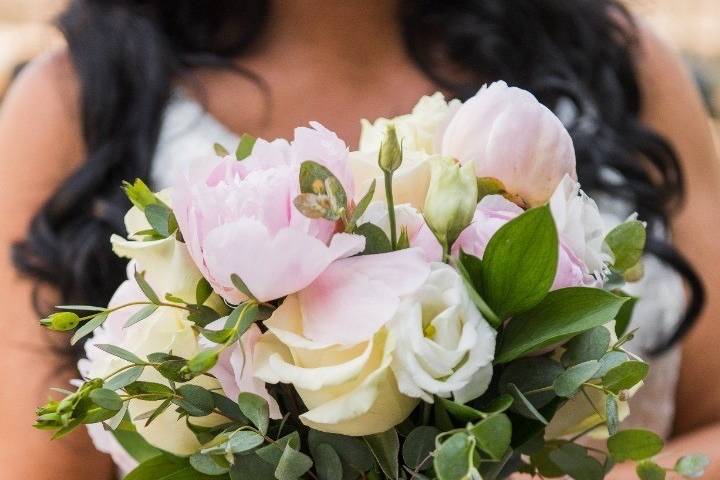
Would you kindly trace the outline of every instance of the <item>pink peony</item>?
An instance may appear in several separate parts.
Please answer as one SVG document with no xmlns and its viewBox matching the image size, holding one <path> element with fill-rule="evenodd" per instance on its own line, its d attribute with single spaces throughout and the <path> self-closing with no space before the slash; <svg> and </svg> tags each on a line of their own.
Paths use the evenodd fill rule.
<svg viewBox="0 0 720 480">
<path fill-rule="evenodd" d="M 559 119 L 530 93 L 522 89 L 509 87 L 503 82 L 497 82 L 481 89 L 477 94 L 462 105 L 449 123 L 443 135 L 441 153 L 454 158 L 465 164 L 472 161 L 477 177 L 490 177 L 501 180 L 508 192 L 519 196 L 531 206 L 538 206 L 548 201 L 557 186 L 566 174 L 576 181 L 576 163 L 572 140 Z"/>
<path fill-rule="evenodd" d="M 183 236 L 193 260 L 218 294 L 231 303 L 240 303 L 246 297 L 232 284 L 231 275 L 237 274 L 259 301 L 270 301 L 298 291 L 309 285 L 334 261 L 360 252 L 364 247 L 364 238 L 356 235 L 336 234 L 334 223 L 323 219 L 308 219 L 293 206 L 293 200 L 299 193 L 299 167 L 304 160 L 312 160 L 324 165 L 339 179 L 351 199 L 353 194 L 352 178 L 346 161 L 347 147 L 337 136 L 317 123 L 311 123 L 312 128 L 297 128 L 293 143 L 278 140 L 268 143 L 258 139 L 251 155 L 240 162 L 231 157 L 210 159 L 195 164 L 176 183 L 173 195 L 173 206 Z"/>
<path fill-rule="evenodd" d="M 512 219 L 523 213 L 521 208 L 499 195 L 485 196 L 478 205 L 472 223 L 461 234 L 453 246 L 453 254 L 458 255 L 461 249 L 467 253 L 482 258 L 488 243 L 494 234 L 505 224 Z M 597 279 L 592 276 L 583 262 L 573 251 L 560 234 L 560 247 L 556 277 L 552 286 L 551 290 L 575 286 L 597 286 Z"/>
</svg>

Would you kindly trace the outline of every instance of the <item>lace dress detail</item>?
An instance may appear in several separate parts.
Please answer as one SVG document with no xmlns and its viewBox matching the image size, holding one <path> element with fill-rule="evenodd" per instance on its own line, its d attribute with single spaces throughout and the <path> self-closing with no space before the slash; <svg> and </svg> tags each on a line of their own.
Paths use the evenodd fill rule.
<svg viewBox="0 0 720 480">
<path fill-rule="evenodd" d="M 683 283 L 677 274 L 653 257 L 648 256 L 644 259 L 645 275 L 642 281 L 627 286 L 626 291 L 641 298 L 636 305 L 630 329 L 638 329 L 635 339 L 631 342 L 630 349 L 650 362 L 651 369 L 644 386 L 630 401 L 631 414 L 623 425 L 648 428 L 666 437 L 671 433 L 675 404 L 675 395 L 681 359 L 681 349 L 677 347 L 659 357 L 650 358 L 648 352 L 675 329 L 685 308 Z M 178 90 L 167 107 L 152 168 L 151 180 L 156 188 L 164 188 L 170 185 L 178 174 L 195 159 L 213 155 L 212 146 L 216 141 L 231 150 L 240 139 L 205 110 L 199 103 Z M 609 224 L 619 223 L 632 213 L 625 203 L 598 195 L 594 195 Z"/>
</svg>

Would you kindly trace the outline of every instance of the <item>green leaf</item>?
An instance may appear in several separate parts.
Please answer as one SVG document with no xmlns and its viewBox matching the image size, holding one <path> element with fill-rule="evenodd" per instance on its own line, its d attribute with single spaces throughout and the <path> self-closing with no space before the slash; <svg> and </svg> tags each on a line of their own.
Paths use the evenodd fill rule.
<svg viewBox="0 0 720 480">
<path fill-rule="evenodd" d="M 512 425 L 506 414 L 496 414 L 478 423 L 470 429 L 470 433 L 475 437 L 478 447 L 485 452 L 494 460 L 500 460 L 503 456 L 510 445 L 512 434 Z"/>
<path fill-rule="evenodd" d="M 411 469 L 420 471 L 429 468 L 432 464 L 429 457 L 431 452 L 435 451 L 435 439 L 442 432 L 434 426 L 419 426 L 412 430 L 404 441 L 402 449 L 402 457 L 406 465 Z"/>
<path fill-rule="evenodd" d="M 477 291 L 481 291 L 482 271 L 482 260 L 476 256 L 465 253 L 461 248 L 459 255 L 459 260 L 463 267 L 471 284 Z"/>
<path fill-rule="evenodd" d="M 398 460 L 400 445 L 398 435 L 395 429 L 391 428 L 385 432 L 362 437 L 370 449 L 375 459 L 387 478 L 394 480 L 399 479 L 399 467 Z"/>
<path fill-rule="evenodd" d="M 540 409 L 550 403 L 556 397 L 552 388 L 554 381 L 565 371 L 559 363 L 549 358 L 543 357 L 528 357 L 513 362 L 506 366 L 499 379 L 499 388 L 502 393 L 510 394 L 516 400 L 511 407 L 511 411 L 532 419 L 537 419 L 538 415 L 533 410 L 526 407 L 525 403 L 509 385 L 513 384 L 522 394 L 525 399 L 536 409 Z"/>
<path fill-rule="evenodd" d="M 601 378 L 605 376 L 611 369 L 627 361 L 628 357 L 624 352 L 616 351 L 610 351 L 605 354 L 599 361 L 600 366 L 598 370 L 593 377 L 595 379 Z"/>
<path fill-rule="evenodd" d="M 257 300 L 256 298 L 249 289 L 243 280 L 239 276 L 235 274 L 231 274 L 231 280 L 233 284 L 239 291 L 252 300 Z"/>
<path fill-rule="evenodd" d="M 246 420 L 239 408 L 239 406 L 232 400 L 216 392 L 212 392 L 214 400 L 215 406 L 220 412 L 228 418 L 233 420 L 240 421 L 246 424 Z"/>
<path fill-rule="evenodd" d="M 337 180 L 334 174 L 324 166 L 314 161 L 309 160 L 302 162 L 299 177 L 301 193 L 322 194 L 330 194 L 333 192 L 328 192 L 326 188 L 327 185 L 326 180 L 330 178 Z M 337 204 L 343 207 L 347 204 L 346 194 L 341 184 L 337 182 L 336 188 L 339 187 L 339 191 L 335 192 Z"/>
<path fill-rule="evenodd" d="M 342 480 L 343 476 L 343 471 L 341 459 L 332 447 L 332 446 L 326 443 L 319 444 L 315 451 L 314 460 L 316 473 L 319 480 Z"/>
<path fill-rule="evenodd" d="M 502 344 L 494 362 L 505 363 L 521 356 L 571 338 L 578 334 L 609 322 L 613 319 L 626 299 L 596 288 L 580 287 L 572 287 L 551 291 L 543 301 L 532 309 L 511 319 L 504 332 Z"/>
<path fill-rule="evenodd" d="M 489 414 L 498 413 L 502 413 L 512 407 L 514 401 L 512 395 L 507 394 L 503 394 L 498 397 L 492 400 L 484 409 L 484 413 Z"/>
<path fill-rule="evenodd" d="M 159 297 L 148 283 L 145 278 L 145 272 L 139 272 L 136 270 L 134 274 L 134 277 L 139 287 L 143 293 L 150 302 L 154 304 L 161 304 Z"/>
<path fill-rule="evenodd" d="M 230 476 L 231 480 L 275 480 L 274 472 L 274 468 L 254 454 L 248 455 L 239 455 L 235 456 L 233 466 L 231 467 Z"/>
<path fill-rule="evenodd" d="M 225 343 L 234 333 L 234 329 L 230 328 L 226 328 L 221 330 L 211 330 L 202 328 L 200 332 L 203 336 L 212 342 L 219 344 Z"/>
<path fill-rule="evenodd" d="M 240 392 L 238 399 L 238 404 L 241 411 L 252 423 L 256 427 L 265 435 L 267 432 L 269 421 L 269 405 L 265 399 L 255 394 L 248 392 Z"/>
<path fill-rule="evenodd" d="M 218 349 L 214 348 L 213 349 L 203 350 L 199 352 L 194 356 L 188 360 L 187 367 L 192 374 L 197 374 L 206 372 L 213 368 L 217 363 L 219 359 Z"/>
<path fill-rule="evenodd" d="M 527 398 L 519 389 L 517 386 L 511 383 L 508 386 L 511 392 L 514 396 L 517 401 L 518 399 L 520 404 L 524 405 L 527 410 L 531 413 L 532 417 L 544 424 L 548 425 L 548 421 L 537 409 Z M 518 401 L 513 404 L 516 405 Z"/>
<path fill-rule="evenodd" d="M 313 463 L 310 457 L 301 452 L 294 449 L 288 444 L 285 448 L 275 471 L 275 477 L 279 480 L 294 480 L 301 477 L 303 475 L 312 467 Z"/>
<path fill-rule="evenodd" d="M 212 308 L 206 305 L 186 305 L 189 312 L 187 319 L 192 322 L 201 327 L 205 327 L 216 320 L 220 318 L 220 314 Z"/>
<path fill-rule="evenodd" d="M 619 225 L 609 232 L 605 238 L 605 244 L 609 247 L 615 258 L 613 266 L 615 269 L 622 272 L 636 265 L 642 256 L 646 240 L 646 231 L 644 225 L 636 220 L 632 220 Z"/>
<path fill-rule="evenodd" d="M 103 312 L 108 309 L 104 307 L 100 307 L 85 305 L 57 305 L 55 308 L 59 310 L 65 310 L 84 311 L 99 312 Z"/>
<path fill-rule="evenodd" d="M 440 447 L 434 459 L 434 467 L 438 480 L 458 480 L 469 479 L 474 468 L 473 463 L 473 455 L 475 448 L 475 438 L 464 432 L 458 432 L 449 437 Z"/>
<path fill-rule="evenodd" d="M 550 460 L 563 470 L 567 474 L 572 478 L 586 480 L 602 480 L 604 477 L 603 466 L 595 459 L 588 455 L 586 449 L 578 445 L 570 443 L 566 443 L 560 447 L 550 452 L 549 455 Z"/>
<path fill-rule="evenodd" d="M 483 419 L 488 415 L 484 413 L 466 405 L 460 404 L 444 398 L 439 398 L 438 400 L 440 401 L 450 415 L 464 422 L 472 422 Z"/>
<path fill-rule="evenodd" d="M 591 379 L 600 366 L 598 360 L 591 360 L 571 367 L 556 378 L 553 384 L 553 389 L 558 396 L 568 398 L 574 395 L 584 383 Z"/>
<path fill-rule="evenodd" d="M 80 340 L 94 331 L 98 327 L 104 323 L 108 316 L 108 312 L 104 312 L 98 314 L 94 317 L 89 320 L 79 328 L 75 332 L 70 341 L 71 345 L 74 345 Z"/>
<path fill-rule="evenodd" d="M 266 462 L 274 467 L 278 465 L 284 450 L 287 445 L 296 450 L 300 450 L 300 437 L 298 432 L 293 432 L 259 449 L 255 453 Z"/>
<path fill-rule="evenodd" d="M 144 211 L 147 206 L 153 204 L 161 203 L 156 196 L 142 180 L 136 178 L 133 184 L 123 181 L 123 189 L 127 197 L 135 207 L 142 211 Z"/>
<path fill-rule="evenodd" d="M 146 206 L 144 211 L 146 219 L 152 227 L 161 237 L 166 238 L 174 234 L 178 227 L 177 221 L 171 209 L 167 206 L 163 204 L 155 203 Z"/>
<path fill-rule="evenodd" d="M 507 223 L 496 232 L 490 240 L 483 255 L 481 282 L 482 296 L 499 318 L 505 319 L 528 310 L 538 304 L 547 294 L 554 280 L 558 259 L 558 234 L 549 207 L 545 206 L 529 210 Z"/>
<path fill-rule="evenodd" d="M 364 214 L 367 208 L 372 200 L 373 199 L 376 187 L 376 181 L 374 178 L 368 190 L 362 198 L 358 203 L 354 210 L 350 219 L 349 226 L 353 230 L 354 230 L 360 217 Z"/>
<path fill-rule="evenodd" d="M 142 374 L 145 366 L 134 366 L 115 375 L 108 380 L 104 382 L 104 388 L 115 391 L 122 388 L 137 380 Z"/>
<path fill-rule="evenodd" d="M 142 463 L 125 477 L 124 480 L 218 480 L 218 476 L 211 476 L 203 474 L 197 471 L 192 467 L 187 459 L 182 459 L 165 455 L 161 455 L 149 459 Z"/>
<path fill-rule="evenodd" d="M 126 328 L 135 324 L 143 320 L 149 316 L 156 311 L 160 307 L 157 305 L 146 305 L 135 313 L 129 318 L 124 326 Z"/>
<path fill-rule="evenodd" d="M 127 453 L 137 461 L 141 463 L 162 454 L 160 450 L 150 445 L 141 435 L 134 431 L 115 429 L 112 433 L 118 442 Z"/>
<path fill-rule="evenodd" d="M 179 382 L 181 383 L 186 382 L 193 378 L 193 375 L 186 371 L 187 360 L 179 358 L 181 359 L 174 359 L 163 361 L 160 365 L 156 367 L 157 371 L 165 378 L 173 382 Z"/>
<path fill-rule="evenodd" d="M 95 405 L 115 412 L 119 411 L 123 405 L 123 401 L 115 391 L 104 388 L 96 389 L 90 392 L 89 396 Z"/>
<path fill-rule="evenodd" d="M 135 354 L 129 351 L 117 346 L 108 344 L 96 344 L 95 347 L 117 357 L 127 361 L 133 364 L 144 364 L 145 362 Z"/>
<path fill-rule="evenodd" d="M 615 397 L 611 395 L 607 395 L 606 400 L 606 404 L 605 411 L 607 428 L 610 436 L 615 435 L 618 431 L 619 425 L 620 419 L 619 421 L 618 405 L 617 401 Z"/>
<path fill-rule="evenodd" d="M 196 304 L 200 305 L 204 304 L 213 292 L 212 288 L 208 281 L 204 278 L 201 278 L 198 282 L 196 286 L 196 294 L 195 292 L 196 300 Z"/>
<path fill-rule="evenodd" d="M 166 385 L 160 383 L 144 381 L 136 381 L 130 384 L 129 384 L 124 387 L 125 392 L 131 395 L 143 395 L 143 400 L 153 401 L 162 400 L 174 395 L 174 393 L 172 389 Z"/>
<path fill-rule="evenodd" d="M 611 338 L 609 330 L 603 326 L 599 326 L 580 334 L 572 339 L 564 346 L 565 350 L 560 361 L 566 368 L 575 365 L 593 360 L 599 360 L 607 351 L 609 347 Z"/>
<path fill-rule="evenodd" d="M 364 236 L 366 240 L 365 248 L 361 254 L 364 255 L 387 253 L 392 251 L 392 247 L 387 235 L 381 228 L 374 224 L 370 223 L 365 223 L 358 226 L 355 230 L 355 234 Z"/>
<path fill-rule="evenodd" d="M 634 296 L 624 295 L 628 298 L 627 302 L 622 306 L 615 319 L 615 330 L 617 337 L 622 337 L 627 332 L 632 319 L 634 308 L 639 298 Z"/>
<path fill-rule="evenodd" d="M 203 474 L 214 476 L 221 475 L 229 472 L 229 468 L 219 465 L 210 455 L 201 453 L 195 453 L 189 457 L 189 463 L 195 470 Z"/>
<path fill-rule="evenodd" d="M 313 458 L 318 458 L 318 445 L 327 444 L 331 445 L 340 458 L 342 465 L 343 480 L 355 480 L 360 472 L 366 472 L 371 470 L 374 465 L 374 461 L 373 456 L 367 444 L 358 438 L 310 430 L 308 437 L 309 448 Z"/>
<path fill-rule="evenodd" d="M 662 439 L 656 434 L 646 430 L 633 429 L 621 431 L 610 437 L 607 441 L 608 451 L 615 462 L 620 463 L 629 460 L 633 460 L 638 461 L 647 459 L 657 454 L 662 450 L 664 443 Z"/>
<path fill-rule="evenodd" d="M 666 476 L 666 470 L 661 467 L 655 463 L 651 461 L 643 461 L 636 466 L 636 472 L 640 480 L 665 480 Z"/>
<path fill-rule="evenodd" d="M 236 160 L 241 161 L 251 155 L 253 149 L 257 139 L 248 134 L 245 133 L 241 135 L 240 140 L 235 152 Z"/>
<path fill-rule="evenodd" d="M 703 476 L 707 467 L 709 466 L 710 462 L 709 458 L 703 454 L 691 454 L 681 457 L 675 464 L 674 470 L 681 475 L 688 478 L 699 478 Z"/>
<path fill-rule="evenodd" d="M 603 385 L 609 390 L 616 394 L 623 390 L 629 389 L 641 382 L 647 375 L 649 371 L 649 365 L 640 361 L 628 361 L 613 368 L 605 374 L 602 379 Z"/>
<path fill-rule="evenodd" d="M 168 398 L 161 403 L 156 409 L 151 412 L 146 421 L 144 425 L 147 427 L 164 412 L 167 410 L 172 403 L 172 399 Z M 137 417 L 133 420 L 138 420 L 141 418 Z"/>
<path fill-rule="evenodd" d="M 250 450 L 264 443 L 264 438 L 259 434 L 253 431 L 245 430 L 235 431 L 230 437 L 226 449 L 227 453 L 242 453 Z"/>
<path fill-rule="evenodd" d="M 185 410 L 191 416 L 196 416 L 200 417 L 209 415 L 214 410 L 214 400 L 211 392 L 201 386 L 190 384 L 181 385 L 177 390 L 177 394 L 181 396 L 181 399 L 174 399 L 173 402 Z"/>
</svg>

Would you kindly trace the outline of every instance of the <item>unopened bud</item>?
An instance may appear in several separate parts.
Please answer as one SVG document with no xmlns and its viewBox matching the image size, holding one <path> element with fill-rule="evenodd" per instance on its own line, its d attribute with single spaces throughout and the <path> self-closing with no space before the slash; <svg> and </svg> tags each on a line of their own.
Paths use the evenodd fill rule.
<svg viewBox="0 0 720 480">
<path fill-rule="evenodd" d="M 391 122 L 387 127 L 384 139 L 381 145 L 379 156 L 379 165 L 382 170 L 386 172 L 393 172 L 401 166 L 402 160 L 402 149 L 398 139 L 395 127 Z"/>
<path fill-rule="evenodd" d="M 461 165 L 450 157 L 435 157 L 432 162 L 431 177 L 423 214 L 428 225 L 440 242 L 449 248 L 463 230 L 471 223 L 477 204 L 478 188 L 477 181 L 472 164 Z"/>
<path fill-rule="evenodd" d="M 79 323 L 79 316 L 72 312 L 59 312 L 53 314 L 48 317 L 41 320 L 40 323 L 51 330 L 58 331 L 68 331 L 76 328 Z"/>
</svg>

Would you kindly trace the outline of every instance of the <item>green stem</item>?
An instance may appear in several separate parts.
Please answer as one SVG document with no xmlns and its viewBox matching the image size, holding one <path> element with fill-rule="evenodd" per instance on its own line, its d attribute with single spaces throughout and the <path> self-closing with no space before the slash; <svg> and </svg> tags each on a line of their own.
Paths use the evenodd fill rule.
<svg viewBox="0 0 720 480">
<path fill-rule="evenodd" d="M 394 251 L 397 247 L 397 232 L 395 211 L 392 185 L 393 171 L 384 171 L 384 180 L 386 199 L 388 209 L 390 229 L 390 236 L 391 246 Z"/>
</svg>

